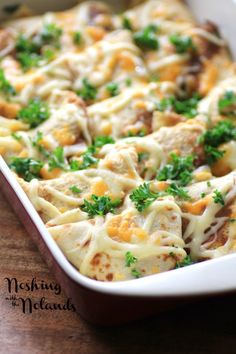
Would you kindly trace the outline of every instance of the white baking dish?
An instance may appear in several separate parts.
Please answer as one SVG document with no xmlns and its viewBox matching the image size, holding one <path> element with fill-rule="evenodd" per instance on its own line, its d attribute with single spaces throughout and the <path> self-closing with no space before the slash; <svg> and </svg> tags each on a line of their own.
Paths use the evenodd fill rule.
<svg viewBox="0 0 236 354">
<path fill-rule="evenodd" d="M 129 320 L 155 312 L 178 303 L 186 301 L 187 299 L 216 294 L 220 294 L 236 290 L 236 278 L 235 274 L 236 264 L 236 254 L 208 261 L 172 271 L 135 280 L 114 283 L 104 282 L 98 282 L 81 275 L 68 261 L 52 238 L 26 195 L 3 160 L 0 156 L 0 185 L 29 232 L 38 245 L 47 262 L 54 272 L 57 278 L 62 284 L 66 293 L 73 299 L 79 313 L 89 320 L 96 323 L 116 323 Z M 232 41 L 234 34 L 234 20 L 236 16 L 236 3 L 232 0 L 228 0 L 223 3 L 219 0 L 187 0 L 199 20 L 210 19 L 220 25 L 220 29 L 232 45 L 232 48 L 236 54 L 236 44 Z M 23 1 L 36 10 L 52 10 L 73 5 L 76 1 L 58 1 L 48 6 L 47 1 L 30 1 Z M 11 1 L 1 1 L 1 5 L 9 4 Z"/>
</svg>

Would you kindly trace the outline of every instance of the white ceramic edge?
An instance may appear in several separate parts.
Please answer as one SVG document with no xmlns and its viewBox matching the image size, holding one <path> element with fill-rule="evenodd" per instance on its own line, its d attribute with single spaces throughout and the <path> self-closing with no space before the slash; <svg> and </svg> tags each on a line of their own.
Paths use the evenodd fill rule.
<svg viewBox="0 0 236 354">
<path fill-rule="evenodd" d="M 236 290 L 236 278 L 235 274 L 236 266 L 236 254 L 228 255 L 227 256 L 197 264 L 184 268 L 168 272 L 133 280 L 113 283 L 95 281 L 82 275 L 71 265 L 50 235 L 38 214 L 17 181 L 0 155 L 0 169 L 10 184 L 13 188 L 37 227 L 50 251 L 57 261 L 67 274 L 71 278 L 78 283 L 92 290 L 115 295 L 138 296 L 152 296 L 156 297 L 167 296 L 190 296 L 211 294 Z M 220 0 L 187 0 L 195 15 L 202 20 L 205 18 L 215 21 L 220 27 L 225 37 L 231 44 L 234 53 L 236 53 L 235 42 L 232 29 L 234 29 L 234 22 L 236 15 L 236 0 L 228 0 L 223 2 Z M 58 5 L 64 4 L 66 0 L 57 0 Z M 218 6 L 223 10 L 219 12 Z M 8 0 L 2 1 L 9 4 Z M 31 1 L 31 5 L 35 1 Z M 34 3 L 38 4 L 38 0 Z"/>
<path fill-rule="evenodd" d="M 236 254 L 229 255 L 216 259 L 196 264 L 188 267 L 146 277 L 134 280 L 124 281 L 111 283 L 107 282 L 101 282 L 90 279 L 80 274 L 78 270 L 71 265 L 57 245 L 49 233 L 37 212 L 5 162 L 0 156 L 0 170 L 14 190 L 23 205 L 41 234 L 43 239 L 48 247 L 53 256 L 64 270 L 68 276 L 78 283 L 92 290 L 113 295 L 140 296 L 150 296 L 154 297 L 171 296 L 179 296 L 202 295 L 218 293 L 236 290 Z"/>
</svg>

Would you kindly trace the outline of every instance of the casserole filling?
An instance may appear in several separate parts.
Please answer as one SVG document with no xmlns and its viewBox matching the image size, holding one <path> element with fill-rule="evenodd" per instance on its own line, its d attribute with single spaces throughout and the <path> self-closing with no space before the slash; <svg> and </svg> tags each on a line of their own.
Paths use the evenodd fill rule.
<svg viewBox="0 0 236 354">
<path fill-rule="evenodd" d="M 236 246 L 236 81 L 235 65 L 224 41 L 214 23 L 197 24 L 182 1 L 174 0 L 149 0 L 118 15 L 100 2 L 87 2 L 63 13 L 48 13 L 42 16 L 32 16 L 3 23 L 0 30 L 0 152 L 12 170 L 54 239 L 72 264 L 84 275 L 100 281 L 115 281 L 133 279 L 182 267 L 235 252 Z"/>
</svg>

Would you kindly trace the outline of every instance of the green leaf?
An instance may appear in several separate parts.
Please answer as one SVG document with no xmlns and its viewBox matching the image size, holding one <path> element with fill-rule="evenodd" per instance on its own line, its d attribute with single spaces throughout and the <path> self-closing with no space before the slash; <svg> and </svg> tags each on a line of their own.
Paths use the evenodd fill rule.
<svg viewBox="0 0 236 354">
<path fill-rule="evenodd" d="M 142 274 L 141 273 L 141 272 L 134 268 L 134 269 L 131 270 L 131 272 L 132 276 L 136 278 L 140 278 Z"/>
<path fill-rule="evenodd" d="M 62 147 L 58 146 L 50 155 L 50 157 L 48 161 L 49 169 L 49 171 L 54 170 L 52 169 L 59 168 L 65 170 L 67 169 L 66 162 L 64 156 L 64 150 Z"/>
<path fill-rule="evenodd" d="M 159 171 L 157 175 L 157 179 L 160 181 L 165 181 L 169 180 L 176 181 L 177 184 L 181 186 L 185 186 L 191 182 L 192 178 L 192 173 L 194 169 L 194 156 L 191 155 L 184 157 L 179 156 L 173 153 L 172 152 L 170 162 L 166 165 Z"/>
<path fill-rule="evenodd" d="M 27 181 L 30 181 L 35 178 L 39 178 L 39 173 L 41 169 L 43 166 L 43 162 L 39 161 L 40 160 L 35 160 L 31 158 L 24 158 L 14 157 L 16 158 L 12 158 L 10 165 L 11 169 L 13 169 L 19 176 L 23 178 Z"/>
<path fill-rule="evenodd" d="M 28 106 L 24 108 L 21 109 L 18 113 L 17 118 L 25 123 L 29 124 L 31 128 L 34 128 L 49 118 L 50 114 L 50 112 L 47 104 L 43 102 L 38 98 L 35 98 L 30 101 Z"/>
<path fill-rule="evenodd" d="M 90 83 L 87 78 L 83 78 L 82 82 L 82 86 L 83 85 L 81 89 L 76 91 L 77 95 L 78 95 L 84 99 L 86 101 L 95 100 L 97 96 L 97 88 Z"/>
<path fill-rule="evenodd" d="M 166 189 L 168 190 L 164 191 L 168 194 L 173 195 L 171 196 L 177 197 L 182 200 L 191 200 L 191 198 L 186 190 L 173 183 Z"/>
<path fill-rule="evenodd" d="M 114 213 L 115 209 L 116 208 L 121 204 L 121 200 L 118 200 L 112 201 L 110 197 L 106 196 L 99 196 L 93 195 L 91 196 L 92 202 L 88 201 L 85 198 L 84 203 L 81 207 L 82 210 L 87 213 L 91 217 L 98 215 L 102 216 L 107 214 L 108 213 Z"/>
<path fill-rule="evenodd" d="M 119 94 L 120 93 L 118 84 L 114 82 L 112 82 L 106 85 L 106 89 L 110 95 L 112 97 L 113 97 Z"/>
<path fill-rule="evenodd" d="M 223 196 L 221 192 L 217 190 L 216 190 L 212 193 L 214 193 L 213 198 L 213 199 L 216 204 L 221 204 L 223 207 L 225 204 L 225 202 Z"/>
<path fill-rule="evenodd" d="M 157 26 L 151 24 L 143 29 L 143 30 L 136 32 L 133 37 L 136 44 L 140 47 L 144 49 L 153 50 L 157 50 L 159 47 L 159 43 L 158 39 L 156 35 L 157 30 L 158 30 Z"/>
<path fill-rule="evenodd" d="M 14 88 L 6 78 L 4 73 L 3 69 L 0 69 L 0 92 L 1 92 L 6 95 L 15 95 L 16 93 L 15 89 Z"/>
<path fill-rule="evenodd" d="M 187 99 L 179 100 L 173 96 L 167 97 L 168 98 L 163 98 L 157 105 L 157 109 L 162 112 L 167 111 L 173 111 L 181 115 L 185 115 L 187 118 L 191 118 L 195 117 L 198 113 L 197 109 L 199 101 L 202 98 L 196 92 L 192 97 Z"/>
<path fill-rule="evenodd" d="M 131 22 L 127 17 L 123 17 L 122 22 L 122 24 L 123 28 L 131 31 L 133 30 Z"/>
<path fill-rule="evenodd" d="M 72 186 L 68 188 L 73 192 L 73 193 L 78 194 L 82 193 L 82 190 L 80 189 L 75 185 Z"/>
<path fill-rule="evenodd" d="M 79 45 L 82 43 L 82 36 L 81 32 L 77 31 L 78 32 L 74 32 L 73 36 L 73 40 L 74 44 Z"/>
<path fill-rule="evenodd" d="M 93 144 L 96 148 L 100 148 L 105 145 L 108 144 L 114 144 L 115 142 L 115 141 L 112 137 L 108 136 L 98 136 L 94 139 Z"/>
<path fill-rule="evenodd" d="M 232 91 L 226 91 L 223 97 L 219 99 L 218 104 L 218 108 L 220 112 L 220 114 L 225 115 L 231 116 L 236 114 L 236 94 Z"/>
<path fill-rule="evenodd" d="M 127 253 L 126 251 L 125 258 L 125 263 L 126 267 L 129 267 L 137 262 L 137 258 L 134 256 L 132 254 L 129 250 Z"/>
<path fill-rule="evenodd" d="M 218 146 L 222 144 L 236 139 L 236 129 L 231 121 L 227 120 L 223 120 L 216 124 L 212 129 L 208 130 L 201 136 L 200 141 L 201 142 L 206 145 L 217 148 Z"/>
<path fill-rule="evenodd" d="M 194 264 L 194 262 L 189 255 L 187 256 L 186 256 L 182 262 L 178 262 L 176 263 L 176 267 L 175 267 L 176 269 L 188 266 Z"/>
<path fill-rule="evenodd" d="M 184 53 L 196 51 L 196 47 L 192 40 L 192 38 L 188 36 L 181 36 L 177 34 L 173 34 L 175 35 L 171 35 L 169 38 L 170 43 L 175 46 L 176 52 L 179 54 L 184 54 Z"/>
<path fill-rule="evenodd" d="M 132 191 L 132 192 L 129 198 L 131 199 L 134 204 L 136 208 L 139 212 L 142 212 L 152 204 L 158 197 L 162 196 L 162 194 L 160 193 L 155 193 L 150 191 L 150 183 L 144 183 L 144 184 L 139 186 L 139 187 Z"/>
</svg>

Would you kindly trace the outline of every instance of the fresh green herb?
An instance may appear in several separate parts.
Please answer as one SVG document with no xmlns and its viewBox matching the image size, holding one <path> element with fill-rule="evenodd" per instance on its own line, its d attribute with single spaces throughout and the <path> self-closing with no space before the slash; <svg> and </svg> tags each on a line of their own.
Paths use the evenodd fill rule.
<svg viewBox="0 0 236 354">
<path fill-rule="evenodd" d="M 204 148 L 205 153 L 206 157 L 206 162 L 207 160 L 208 165 L 212 165 L 213 164 L 218 160 L 223 157 L 223 156 L 225 152 L 217 149 L 217 148 L 207 145 L 205 145 Z"/>
<path fill-rule="evenodd" d="M 48 119 L 50 115 L 50 112 L 47 104 L 41 101 L 39 98 L 35 98 L 30 101 L 28 106 L 24 108 L 21 109 L 18 113 L 17 118 L 22 121 L 30 125 L 31 129 L 36 127 L 44 121 Z"/>
<path fill-rule="evenodd" d="M 74 32 L 73 36 L 73 40 L 74 44 L 79 45 L 80 45 L 82 41 L 82 37 L 81 32 L 77 31 L 78 32 Z"/>
<path fill-rule="evenodd" d="M 97 88 L 90 83 L 87 78 L 83 78 L 82 82 L 83 86 L 81 89 L 76 91 L 77 95 L 81 96 L 85 101 L 88 101 L 96 99 L 97 93 Z"/>
<path fill-rule="evenodd" d="M 106 85 L 106 89 L 110 95 L 111 96 L 113 97 L 119 94 L 120 93 L 118 84 L 114 82 L 112 82 Z"/>
<path fill-rule="evenodd" d="M 28 70 L 33 67 L 38 66 L 42 62 L 46 60 L 50 60 L 54 55 L 51 49 L 44 50 L 44 45 L 49 45 L 54 47 L 59 50 L 60 46 L 60 38 L 62 34 L 62 30 L 52 23 L 48 24 L 45 24 L 41 32 L 32 38 L 27 38 L 21 33 L 16 40 L 15 48 L 16 50 L 16 56 L 24 70 Z"/>
<path fill-rule="evenodd" d="M 223 97 L 219 99 L 218 103 L 218 107 L 220 114 L 225 115 L 231 116 L 236 114 L 236 94 L 232 91 L 226 91 Z"/>
<path fill-rule="evenodd" d="M 81 162 L 77 160 L 71 160 L 70 163 L 70 169 L 73 171 L 81 170 L 86 169 L 89 167 L 98 163 L 99 159 L 93 155 L 97 153 L 97 149 L 98 149 L 107 144 L 114 144 L 115 142 L 113 138 L 109 136 L 97 136 L 94 140 L 92 145 L 88 147 L 86 151 L 81 155 L 82 159 L 82 162 Z"/>
<path fill-rule="evenodd" d="M 139 212 L 142 212 L 154 202 L 161 194 L 159 193 L 155 193 L 151 191 L 150 190 L 150 183 L 144 183 L 144 184 L 139 186 L 139 187 L 132 191 L 130 198 L 134 204 L 136 208 Z"/>
<path fill-rule="evenodd" d="M 236 219 L 234 218 L 230 218 L 229 217 L 228 222 L 232 223 L 236 222 Z"/>
<path fill-rule="evenodd" d="M 188 52 L 192 52 L 196 51 L 196 47 L 192 40 L 192 38 L 188 36 L 181 36 L 177 34 L 173 34 L 175 35 L 171 35 L 169 38 L 170 43 L 175 46 L 176 52 L 179 54 L 183 54 Z"/>
<path fill-rule="evenodd" d="M 47 23 L 49 24 L 45 24 L 40 34 L 41 46 L 44 45 L 52 45 L 56 48 L 59 49 L 60 47 L 60 39 L 63 33 L 62 29 L 57 26 L 53 23 Z"/>
<path fill-rule="evenodd" d="M 163 98 L 157 105 L 157 109 L 162 112 L 166 111 L 170 111 L 172 110 L 177 113 L 180 114 L 184 115 L 188 118 L 192 118 L 196 116 L 198 113 L 197 108 L 199 101 L 202 98 L 196 92 L 191 98 L 182 100 L 179 100 L 173 96 L 171 96 L 167 98 Z"/>
<path fill-rule="evenodd" d="M 177 197 L 182 200 L 191 200 L 191 198 L 186 190 L 173 183 L 166 189 L 168 190 L 164 191 L 168 194 L 173 195 L 171 196 Z"/>
<path fill-rule="evenodd" d="M 236 139 L 236 129 L 231 121 L 227 120 L 222 120 L 224 121 L 221 121 L 212 128 L 212 129 L 208 130 L 201 136 L 200 141 L 206 145 L 214 147 L 217 147 L 222 144 Z"/>
<path fill-rule="evenodd" d="M 16 140 L 19 141 L 23 138 L 20 136 L 20 135 L 14 132 L 10 135 Z"/>
<path fill-rule="evenodd" d="M 108 136 L 98 136 L 94 139 L 93 144 L 96 148 L 100 148 L 105 145 L 108 144 L 114 144 L 115 142 L 115 141 L 112 137 Z"/>
<path fill-rule="evenodd" d="M 125 136 L 124 135 L 125 139 L 127 137 L 143 137 L 147 134 L 145 129 L 141 129 L 141 130 L 136 132 L 130 131 L 129 130 Z"/>
<path fill-rule="evenodd" d="M 108 213 L 114 213 L 115 209 L 116 208 L 121 204 L 121 200 L 116 200 L 112 201 L 110 197 L 106 196 L 99 196 L 93 195 L 91 196 L 92 202 L 87 201 L 85 198 L 84 203 L 81 207 L 82 210 L 87 213 L 91 217 L 98 215 L 102 216 L 107 214 Z"/>
<path fill-rule="evenodd" d="M 157 50 L 159 47 L 159 43 L 158 39 L 156 35 L 158 28 L 154 25 L 152 24 L 146 27 L 142 30 L 135 33 L 134 34 L 134 40 L 136 44 L 140 47 L 144 49 L 153 50 Z"/>
<path fill-rule="evenodd" d="M 82 162 L 75 160 L 71 160 L 70 163 L 70 168 L 72 171 L 83 170 L 88 168 L 89 167 L 98 163 L 99 159 L 93 156 L 93 153 L 95 153 L 95 150 L 92 150 L 90 146 L 84 154 L 81 155 L 82 159 Z"/>
<path fill-rule="evenodd" d="M 207 187 L 211 187 L 211 182 L 209 181 L 207 181 Z"/>
<path fill-rule="evenodd" d="M 4 93 L 6 95 L 15 95 L 16 93 L 15 89 L 13 87 L 7 79 L 6 79 L 3 69 L 0 69 L 0 92 Z"/>
<path fill-rule="evenodd" d="M 75 185 L 74 185 L 69 188 L 72 192 L 76 194 L 79 194 L 83 191 L 80 189 Z"/>
<path fill-rule="evenodd" d="M 206 195 L 206 193 L 202 192 L 201 194 L 201 198 L 204 198 Z"/>
<path fill-rule="evenodd" d="M 125 81 L 126 86 L 128 87 L 132 86 L 132 79 L 131 78 L 127 78 Z"/>
<path fill-rule="evenodd" d="M 221 192 L 217 190 L 216 190 L 212 193 L 214 193 L 213 198 L 213 199 L 216 204 L 221 204 L 223 207 L 225 204 L 225 202 L 223 196 Z"/>
<path fill-rule="evenodd" d="M 135 268 L 131 270 L 131 272 L 132 276 L 136 278 L 140 278 L 142 274 L 141 273 L 141 272 L 137 270 Z"/>
<path fill-rule="evenodd" d="M 200 143 L 204 144 L 204 149 L 206 157 L 206 160 L 210 165 L 217 161 L 217 160 L 223 156 L 224 152 L 225 151 L 218 151 L 217 147 L 222 144 L 236 139 L 236 129 L 231 121 L 227 120 L 223 120 L 225 121 L 221 121 L 217 124 L 211 129 L 207 130 L 200 138 Z"/>
<path fill-rule="evenodd" d="M 181 186 L 186 186 L 192 179 L 192 173 L 194 169 L 194 163 L 193 165 L 194 157 L 191 155 L 184 157 L 179 156 L 173 153 L 170 155 L 171 159 L 169 163 L 161 169 L 157 175 L 157 179 L 160 181 L 172 180 L 175 181 Z"/>
<path fill-rule="evenodd" d="M 52 169 L 59 168 L 65 170 L 67 169 L 65 161 L 64 153 L 64 149 L 62 147 L 58 146 L 50 155 L 48 162 L 49 167 L 49 171 L 54 170 Z"/>
<path fill-rule="evenodd" d="M 150 155 L 148 152 L 140 152 L 142 153 L 138 153 L 138 161 L 139 163 L 148 159 Z"/>
<path fill-rule="evenodd" d="M 43 133 L 39 131 L 38 131 L 35 136 L 31 139 L 33 147 L 35 147 L 40 153 L 46 157 L 49 157 L 50 156 L 50 152 L 46 150 L 44 146 L 41 143 L 41 142 L 43 138 Z"/>
<path fill-rule="evenodd" d="M 127 17 L 123 17 L 122 22 L 122 24 L 123 28 L 131 31 L 133 30 L 131 22 Z"/>
<path fill-rule="evenodd" d="M 129 250 L 127 253 L 126 251 L 125 258 L 125 263 L 126 267 L 129 267 L 137 262 L 137 258 L 134 256 L 132 254 Z"/>
<path fill-rule="evenodd" d="M 10 166 L 19 176 L 23 178 L 27 181 L 30 181 L 35 178 L 39 178 L 39 174 L 42 167 L 43 167 L 43 163 L 41 161 L 32 159 L 33 158 L 22 158 L 17 157 L 13 158 L 10 164 Z"/>
<path fill-rule="evenodd" d="M 182 262 L 178 262 L 176 263 L 176 267 L 175 267 L 176 269 L 188 266 L 194 264 L 194 262 L 189 255 L 187 256 L 186 256 Z"/>
</svg>

